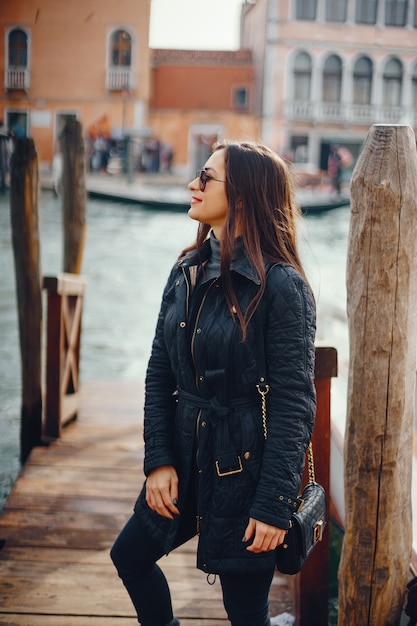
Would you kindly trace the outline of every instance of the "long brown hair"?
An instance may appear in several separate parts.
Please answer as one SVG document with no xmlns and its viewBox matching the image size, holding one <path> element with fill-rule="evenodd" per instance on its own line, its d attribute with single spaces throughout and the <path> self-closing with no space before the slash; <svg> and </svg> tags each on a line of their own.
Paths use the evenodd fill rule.
<svg viewBox="0 0 417 626">
<path fill-rule="evenodd" d="M 265 262 L 276 263 L 281 262 L 290 264 L 306 279 L 298 251 L 296 223 L 301 214 L 294 197 L 294 187 L 290 170 L 282 158 L 265 145 L 251 142 L 225 141 L 214 145 L 214 151 L 225 150 L 226 188 L 229 210 L 222 234 L 221 247 L 221 271 L 226 299 L 229 306 L 236 314 L 242 327 L 243 339 L 245 339 L 247 326 L 257 307 L 265 290 L 266 282 Z M 241 235 L 244 249 L 260 278 L 260 289 L 248 306 L 245 312 L 241 310 L 232 284 L 230 268 L 235 249 L 237 232 Z M 201 248 L 211 229 L 209 225 L 200 223 L 195 244 L 183 252 Z"/>
</svg>

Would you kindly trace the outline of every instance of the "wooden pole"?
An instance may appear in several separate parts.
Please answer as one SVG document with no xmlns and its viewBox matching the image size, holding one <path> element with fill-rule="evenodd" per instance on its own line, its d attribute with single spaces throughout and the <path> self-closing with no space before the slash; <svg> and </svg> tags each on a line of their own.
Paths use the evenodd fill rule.
<svg viewBox="0 0 417 626">
<path fill-rule="evenodd" d="M 21 358 L 22 386 L 21 428 L 21 461 L 25 461 L 33 447 L 41 443 L 42 433 L 41 353 L 42 309 L 39 235 L 38 226 L 38 164 L 35 146 L 33 139 L 17 139 L 11 161 L 10 192 L 10 203 L 13 249 L 14 255 Z"/>
<path fill-rule="evenodd" d="M 64 238 L 63 272 L 68 273 L 80 274 L 86 235 L 86 197 L 85 174 L 85 151 L 81 125 L 77 120 L 69 119 L 65 126 L 61 138 L 61 147 L 63 162 L 63 176 L 62 183 Z"/>
<path fill-rule="evenodd" d="M 349 239 L 347 273 L 347 307 L 350 341 L 350 356 L 345 454 L 345 534 L 339 571 L 339 597 L 338 626 L 393 626 L 399 623 L 409 573 L 412 542 L 411 503 L 412 448 L 417 335 L 416 327 L 417 245 L 417 158 L 415 136 L 411 127 L 404 125 L 373 125 L 370 130 L 355 168 L 351 186 L 351 221 Z"/>
</svg>

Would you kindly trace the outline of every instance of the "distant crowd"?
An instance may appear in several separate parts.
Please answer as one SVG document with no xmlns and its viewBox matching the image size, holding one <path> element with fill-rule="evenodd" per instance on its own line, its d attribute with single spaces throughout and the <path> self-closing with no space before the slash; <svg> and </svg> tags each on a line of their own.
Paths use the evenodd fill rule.
<svg viewBox="0 0 417 626">
<path fill-rule="evenodd" d="M 172 173 L 173 150 L 169 145 L 154 138 L 145 139 L 129 138 L 129 146 L 127 140 L 116 140 L 108 139 L 101 134 L 94 139 L 86 139 L 87 164 L 89 171 L 96 172 L 102 171 L 114 174 L 125 172 L 129 166 L 135 172 L 157 173 L 161 172 Z"/>
</svg>

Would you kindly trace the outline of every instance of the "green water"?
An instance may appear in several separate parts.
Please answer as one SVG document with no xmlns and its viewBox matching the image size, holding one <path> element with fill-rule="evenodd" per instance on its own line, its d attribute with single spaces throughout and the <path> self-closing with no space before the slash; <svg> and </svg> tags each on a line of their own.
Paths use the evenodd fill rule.
<svg viewBox="0 0 417 626">
<path fill-rule="evenodd" d="M 329 525 L 330 539 L 329 579 L 329 617 L 328 622 L 329 626 L 337 626 L 337 622 L 338 614 L 337 610 L 338 596 L 338 586 L 337 573 L 340 560 L 341 550 L 343 540 L 344 532 L 335 522 L 331 521 Z"/>
</svg>

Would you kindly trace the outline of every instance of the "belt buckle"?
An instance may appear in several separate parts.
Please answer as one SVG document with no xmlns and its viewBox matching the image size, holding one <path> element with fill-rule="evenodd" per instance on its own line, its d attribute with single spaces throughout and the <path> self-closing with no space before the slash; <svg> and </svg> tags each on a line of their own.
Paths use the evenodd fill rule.
<svg viewBox="0 0 417 626">
<path fill-rule="evenodd" d="M 222 477 L 231 475 L 239 473 L 243 471 L 243 467 L 240 455 L 237 456 L 237 457 L 239 465 L 239 468 L 233 469 L 231 469 L 227 471 L 221 471 L 220 469 L 219 462 L 217 459 L 215 463 L 217 473 L 219 477 Z"/>
</svg>

